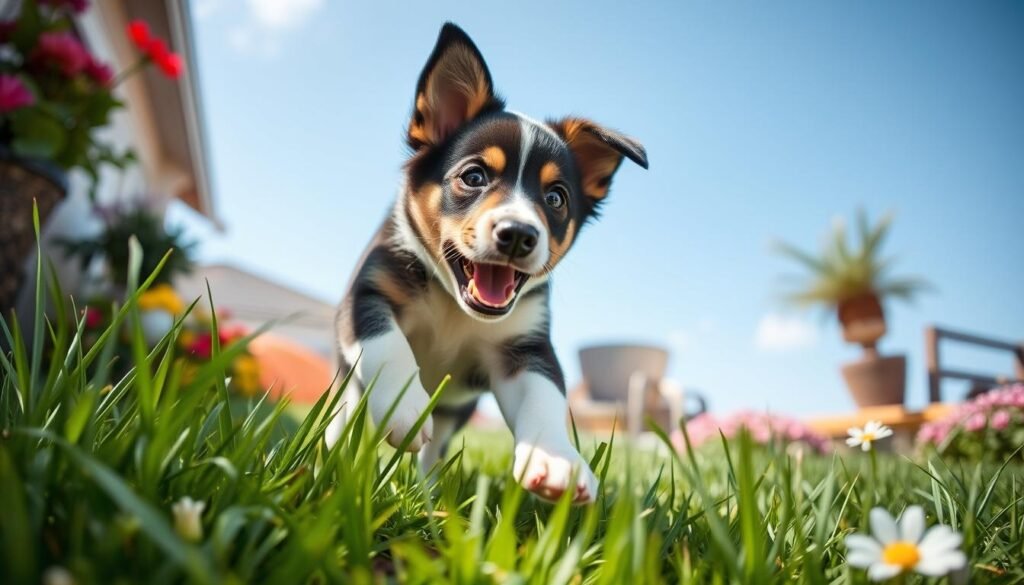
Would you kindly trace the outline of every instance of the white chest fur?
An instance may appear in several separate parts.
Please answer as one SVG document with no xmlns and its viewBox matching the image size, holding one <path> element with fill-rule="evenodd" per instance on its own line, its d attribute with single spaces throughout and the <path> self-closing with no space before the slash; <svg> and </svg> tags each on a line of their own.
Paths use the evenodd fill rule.
<svg viewBox="0 0 1024 585">
<path fill-rule="evenodd" d="M 499 357 L 502 345 L 511 339 L 538 330 L 546 321 L 546 305 L 542 295 L 522 299 L 507 318 L 493 322 L 483 322 L 467 315 L 441 286 L 431 282 L 426 293 L 403 309 L 398 323 L 412 350 L 420 370 L 420 379 L 427 392 L 433 392 L 446 375 L 451 375 L 453 381 L 446 390 L 441 402 L 451 404 L 463 403 L 475 396 L 480 390 L 471 391 L 460 383 L 472 371 L 477 370 L 491 377 L 500 375 Z"/>
</svg>

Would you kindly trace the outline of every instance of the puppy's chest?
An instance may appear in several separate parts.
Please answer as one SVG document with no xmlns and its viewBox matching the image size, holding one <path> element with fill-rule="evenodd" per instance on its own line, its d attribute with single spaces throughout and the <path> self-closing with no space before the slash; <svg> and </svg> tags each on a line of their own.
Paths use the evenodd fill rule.
<svg viewBox="0 0 1024 585">
<path fill-rule="evenodd" d="M 430 392 L 434 391 L 447 374 L 452 377 L 442 402 L 463 402 L 490 388 L 491 376 L 497 370 L 502 348 L 509 340 L 528 332 L 517 319 L 509 319 L 495 323 L 481 322 L 466 315 L 443 289 L 431 284 L 423 296 L 405 307 L 398 321 L 399 326 L 408 341 L 415 356 L 423 386 Z"/>
</svg>

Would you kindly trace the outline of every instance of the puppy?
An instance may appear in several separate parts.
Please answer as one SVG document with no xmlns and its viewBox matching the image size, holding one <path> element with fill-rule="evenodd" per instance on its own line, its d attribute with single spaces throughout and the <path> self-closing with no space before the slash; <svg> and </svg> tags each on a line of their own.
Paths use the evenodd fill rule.
<svg viewBox="0 0 1024 585">
<path fill-rule="evenodd" d="M 418 81 L 406 138 L 411 151 L 398 200 L 362 257 L 337 315 L 337 334 L 344 368 L 355 367 L 354 378 L 362 388 L 377 378 L 367 406 L 373 421 L 380 425 L 391 406 L 397 402 L 386 428 L 389 443 L 398 446 L 428 405 L 431 394 L 447 374 L 452 378 L 438 405 L 408 448 L 420 452 L 421 464 L 428 469 L 442 457 L 449 438 L 469 417 L 481 392 L 492 391 L 515 439 L 514 474 L 526 489 L 546 499 L 554 499 L 571 489 L 576 502 L 593 501 L 598 481 L 569 439 L 564 377 L 550 341 L 550 275 L 574 243 L 580 230 L 597 212 L 624 157 L 647 169 L 645 148 L 632 139 L 584 119 L 570 118 L 543 123 L 505 109 L 481 54 L 466 33 L 451 23 L 445 25 Z M 336 418 L 332 433 L 337 434 L 342 417 Z M 399 401 L 401 390 L 411 378 L 411 385 Z"/>
</svg>

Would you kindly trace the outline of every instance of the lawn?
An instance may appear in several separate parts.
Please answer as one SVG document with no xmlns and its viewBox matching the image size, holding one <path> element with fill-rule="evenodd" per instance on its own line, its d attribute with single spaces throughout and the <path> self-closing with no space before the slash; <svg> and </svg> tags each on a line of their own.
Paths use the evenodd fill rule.
<svg viewBox="0 0 1024 585">
<path fill-rule="evenodd" d="M 136 319 L 138 291 L 115 311 L 113 324 L 86 347 L 83 343 L 84 320 L 64 304 L 58 285 L 41 281 L 58 310 L 51 320 L 36 312 L 31 346 L 13 322 L 1 332 L 10 351 L 0 361 L 0 583 L 436 583 L 867 583 L 865 571 L 847 565 L 846 537 L 853 532 L 869 533 L 869 511 L 876 505 L 897 516 L 909 505 L 922 506 L 928 525 L 945 524 L 962 533 L 967 569 L 939 580 L 909 576 L 908 582 L 1018 583 L 1024 581 L 1024 502 L 1021 466 L 946 460 L 929 453 L 910 458 L 838 447 L 833 454 L 757 446 L 745 435 L 691 452 L 634 449 L 621 440 L 577 439 L 603 483 L 596 504 L 543 503 L 521 490 L 511 476 L 511 439 L 507 434 L 471 431 L 458 437 L 444 467 L 425 477 L 412 458 L 384 446 L 359 407 L 339 443 L 329 450 L 322 439 L 335 398 L 325 397 L 299 420 L 291 422 L 288 403 L 233 397 L 225 382 L 226 367 L 244 348 L 247 338 L 222 348 L 215 343 L 210 361 L 190 370 L 174 354 L 177 326 L 154 348 L 146 348 Z M 129 368 L 119 367 L 115 345 L 130 346 Z"/>
</svg>

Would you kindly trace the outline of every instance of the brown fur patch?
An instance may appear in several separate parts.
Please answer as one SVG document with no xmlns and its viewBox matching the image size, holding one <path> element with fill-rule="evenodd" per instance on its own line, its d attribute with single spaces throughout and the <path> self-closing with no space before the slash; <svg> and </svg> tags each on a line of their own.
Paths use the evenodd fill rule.
<svg viewBox="0 0 1024 585">
<path fill-rule="evenodd" d="M 497 174 L 503 173 L 505 169 L 507 161 L 504 150 L 497 146 L 489 146 L 482 151 L 481 155 L 486 165 Z"/>
<path fill-rule="evenodd" d="M 594 127 L 589 121 L 569 117 L 556 126 L 573 152 L 581 172 L 582 184 L 586 195 L 596 199 L 602 199 L 607 195 L 611 178 L 621 163 L 623 156 L 587 129 Z"/>
<path fill-rule="evenodd" d="M 411 299 L 410 292 L 407 287 L 395 281 L 390 273 L 385 270 L 376 270 L 371 274 L 370 279 L 376 286 L 378 290 L 394 304 L 400 306 L 407 305 Z"/>
<path fill-rule="evenodd" d="M 549 270 L 555 267 L 562 258 L 566 255 L 574 240 L 576 229 L 576 224 L 575 220 L 570 220 L 564 237 L 560 243 L 551 237 L 549 243 L 551 256 L 548 262 Z"/>
<path fill-rule="evenodd" d="M 543 165 L 540 171 L 540 177 L 541 185 L 545 186 L 549 185 L 561 177 L 561 173 L 557 164 L 550 160 Z"/>
<path fill-rule="evenodd" d="M 441 215 L 440 211 L 442 192 L 441 186 L 436 184 L 428 184 L 419 190 L 410 194 L 407 203 L 411 217 L 416 229 L 424 240 L 428 250 L 436 254 L 440 253 L 441 239 L 440 223 Z"/>
</svg>

